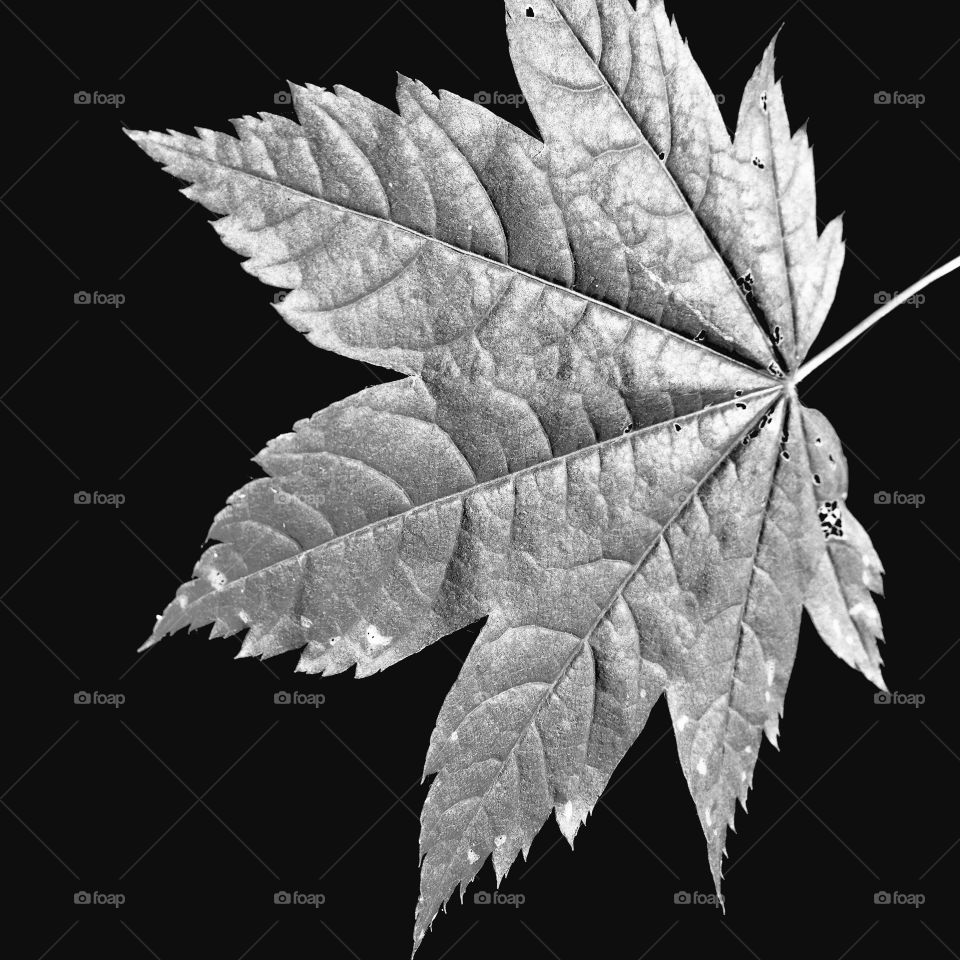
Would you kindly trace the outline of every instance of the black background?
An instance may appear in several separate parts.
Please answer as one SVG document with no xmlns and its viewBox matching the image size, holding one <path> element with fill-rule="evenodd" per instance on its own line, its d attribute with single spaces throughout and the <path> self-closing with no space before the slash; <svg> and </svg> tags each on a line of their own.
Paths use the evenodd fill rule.
<svg viewBox="0 0 960 960">
<path fill-rule="evenodd" d="M 387 375 L 312 348 L 270 309 L 271 291 L 246 274 L 172 180 L 122 136 L 121 128 L 225 128 L 228 118 L 274 107 L 285 81 L 345 84 L 390 104 L 397 71 L 471 98 L 479 91 L 515 92 L 499 3 L 369 2 L 245 7 L 223 3 L 32 6 L 18 0 L 0 11 L 7 46 L 3 190 L 7 305 L 2 370 L 8 518 L 23 530 L 8 541 L 2 614 L 5 618 L 3 852 L 10 884 L 3 903 L 11 935 L 22 923 L 26 958 L 97 954 L 129 957 L 406 956 L 417 895 L 419 776 L 431 726 L 471 639 L 460 634 L 369 680 L 294 676 L 295 657 L 233 662 L 237 640 L 179 635 L 140 657 L 134 651 L 197 557 L 210 520 L 230 492 L 258 474 L 249 456 L 298 419 Z M 957 956 L 955 885 L 960 734 L 956 718 L 958 532 L 953 505 L 960 462 L 955 400 L 960 368 L 956 275 L 925 291 L 925 303 L 901 309 L 802 387 L 804 400 L 827 413 L 848 447 L 852 508 L 870 531 L 887 567 L 886 674 L 891 691 L 926 697 L 923 706 L 877 705 L 868 682 L 835 659 L 805 621 L 778 752 L 764 746 L 750 803 L 727 847 L 726 911 L 674 903 L 677 891 L 711 893 L 702 835 L 680 771 L 662 702 L 578 839 L 575 856 L 550 822 L 501 889 L 526 897 L 522 907 L 474 904 L 473 891 L 494 889 L 490 866 L 435 925 L 419 956 L 487 956 L 490 950 L 566 960 L 588 951 L 626 958 L 684 955 L 703 948 L 754 959 L 815 952 L 828 960 L 910 950 L 931 957 Z M 957 253 L 957 37 L 951 5 L 918 0 L 905 8 L 820 1 L 706 4 L 675 0 L 671 7 L 732 124 L 743 85 L 781 19 L 778 65 L 795 125 L 810 116 L 824 220 L 844 211 L 849 256 L 821 347 L 871 311 L 879 294 L 900 289 Z M 321 908 L 273 904 L 276 890 L 325 895 Z M 274 704 L 278 690 L 325 695 L 322 707 Z M 122 507 L 73 504 L 76 491 L 123 494 Z M 123 906 L 74 905 L 76 891 L 124 895 Z M 921 107 L 874 103 L 878 90 L 924 95 Z M 878 890 L 926 897 L 922 907 L 874 903 Z M 122 106 L 73 103 L 76 91 L 124 95 Z M 122 707 L 73 703 L 77 691 L 124 696 Z M 923 506 L 876 504 L 878 491 L 924 495 Z M 124 296 L 122 306 L 73 304 L 79 291 Z M 507 119 L 535 130 L 525 107 L 494 106 Z"/>
</svg>

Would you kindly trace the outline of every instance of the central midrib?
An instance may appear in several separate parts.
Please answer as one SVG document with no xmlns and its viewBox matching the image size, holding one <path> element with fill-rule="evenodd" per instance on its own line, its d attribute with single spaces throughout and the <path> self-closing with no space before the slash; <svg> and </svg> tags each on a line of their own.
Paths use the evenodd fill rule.
<svg viewBox="0 0 960 960">
<path fill-rule="evenodd" d="M 543 704 L 565 676 L 572 663 L 583 651 L 589 640 L 639 571 L 655 547 L 659 544 L 666 532 L 689 505 L 702 487 L 726 461 L 759 419 L 781 400 L 778 396 L 773 402 L 762 410 L 742 428 L 682 501 L 674 512 L 662 525 L 659 533 L 650 542 L 614 591 L 591 626 L 584 633 L 580 643 L 576 645 L 545 689 L 526 723 L 521 727 L 480 800 L 478 807 L 470 821 L 471 824 L 482 810 L 487 797 L 496 784 L 505 766 L 538 715 Z M 452 860 L 447 863 L 443 876 L 445 882 L 452 866 Z"/>
<path fill-rule="evenodd" d="M 770 359 L 774 362 L 779 352 L 771 341 L 769 333 L 755 314 L 713 239 L 697 215 L 667 164 L 666 157 L 661 164 L 674 191 L 689 212 L 714 256 L 718 259 L 723 269 L 724 274 L 728 279 L 747 313 L 761 333 L 764 342 L 770 350 Z M 578 35 L 573 29 L 563 11 L 557 4 L 553 3 L 563 23 L 587 58 L 594 64 L 598 75 L 614 100 L 636 129 L 641 141 L 656 157 L 660 158 L 620 96 L 613 88 L 598 62 L 594 60 Z M 656 39 L 658 55 L 661 65 L 661 73 L 666 89 L 666 76 L 662 68 L 662 53 L 660 47 L 659 35 Z M 671 151 L 673 143 L 673 119 L 670 113 L 671 137 Z"/>
<path fill-rule="evenodd" d="M 544 470 L 575 457 L 588 455 L 621 443 L 628 443 L 645 433 L 662 428 L 669 423 L 678 424 L 698 418 L 708 411 L 718 411 L 730 406 L 770 393 L 782 394 L 783 388 L 779 384 L 775 387 L 759 389 L 743 395 L 680 417 L 670 419 L 624 434 L 607 439 L 531 465 L 515 472 L 492 478 L 437 499 L 414 505 L 408 509 L 365 525 L 304 549 L 293 555 L 277 561 L 227 583 L 221 591 L 211 590 L 192 601 L 188 606 L 192 606 L 214 593 L 219 594 L 238 583 L 245 582 L 283 564 L 297 561 L 306 553 L 332 548 L 341 541 L 362 535 L 404 519 L 417 512 L 439 508 L 448 503 L 471 496 L 500 484 L 515 483 L 520 477 L 540 470 Z M 751 426 L 759 419 L 760 414 L 749 422 Z M 721 460 L 730 455 L 728 450 Z M 311 509 L 310 504 L 303 504 Z"/>
</svg>

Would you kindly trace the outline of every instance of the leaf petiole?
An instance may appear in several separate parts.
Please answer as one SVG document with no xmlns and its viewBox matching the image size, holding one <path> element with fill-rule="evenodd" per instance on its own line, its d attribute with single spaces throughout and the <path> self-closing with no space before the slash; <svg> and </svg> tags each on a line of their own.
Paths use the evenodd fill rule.
<svg viewBox="0 0 960 960">
<path fill-rule="evenodd" d="M 930 284 L 960 267 L 960 255 L 949 261 L 892 298 L 886 303 L 850 330 L 827 348 L 800 367 L 793 381 L 798 383 L 866 331 L 884 316 L 908 300 L 916 293 Z"/>
</svg>

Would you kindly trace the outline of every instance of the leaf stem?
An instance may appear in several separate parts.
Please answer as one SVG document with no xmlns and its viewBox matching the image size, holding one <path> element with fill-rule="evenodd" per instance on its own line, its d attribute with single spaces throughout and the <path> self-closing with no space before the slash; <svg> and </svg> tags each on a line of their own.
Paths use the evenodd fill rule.
<svg viewBox="0 0 960 960">
<path fill-rule="evenodd" d="M 960 267 L 960 255 L 946 263 L 898 294 L 846 333 L 830 346 L 800 367 L 794 379 L 794 383 L 798 383 L 866 331 L 884 316 L 908 300 L 917 292 L 933 282 Z"/>
</svg>

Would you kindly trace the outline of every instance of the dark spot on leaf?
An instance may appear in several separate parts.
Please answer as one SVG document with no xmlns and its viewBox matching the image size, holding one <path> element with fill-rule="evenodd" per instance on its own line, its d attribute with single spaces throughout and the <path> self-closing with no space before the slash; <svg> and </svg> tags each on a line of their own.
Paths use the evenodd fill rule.
<svg viewBox="0 0 960 960">
<path fill-rule="evenodd" d="M 528 6 L 525 12 L 527 18 L 533 18 L 535 15 L 533 8 Z"/>
<path fill-rule="evenodd" d="M 754 157 L 752 163 L 758 168 L 762 170 L 765 169 L 765 165 L 758 157 Z"/>
<path fill-rule="evenodd" d="M 821 483 L 821 478 L 819 474 L 815 473 L 814 475 L 813 473 L 813 480 L 816 485 L 820 485 Z"/>
<path fill-rule="evenodd" d="M 736 405 L 737 409 L 743 410 L 747 410 L 747 405 L 745 403 L 739 402 Z"/>
<path fill-rule="evenodd" d="M 779 345 L 783 340 L 781 328 L 779 325 L 774 328 L 774 342 Z"/>
<path fill-rule="evenodd" d="M 823 502 L 818 509 L 818 517 L 825 539 L 840 539 L 844 537 L 839 501 L 833 500 Z"/>
<path fill-rule="evenodd" d="M 702 342 L 705 338 L 705 330 L 700 330 L 697 335 L 693 338 L 695 342 Z"/>
<path fill-rule="evenodd" d="M 784 375 L 779 365 L 775 362 L 771 362 L 768 366 L 768 371 L 775 376 L 782 379 Z"/>
<path fill-rule="evenodd" d="M 679 423 L 675 423 L 674 425 L 675 431 L 679 433 L 680 432 L 682 428 L 680 424 Z"/>
<path fill-rule="evenodd" d="M 785 449 L 781 451 L 781 455 L 784 460 L 790 460 L 790 454 L 788 450 Z"/>
</svg>

